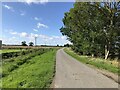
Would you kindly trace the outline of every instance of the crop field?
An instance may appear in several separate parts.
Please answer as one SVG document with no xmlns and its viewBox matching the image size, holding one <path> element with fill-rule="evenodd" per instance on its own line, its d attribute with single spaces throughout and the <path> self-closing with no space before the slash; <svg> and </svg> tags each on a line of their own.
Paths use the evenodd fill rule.
<svg viewBox="0 0 120 90">
<path fill-rule="evenodd" d="M 40 48 L 38 49 L 30 49 L 22 50 L 20 51 L 19 49 L 13 50 L 15 49 L 8 50 L 4 50 L 5 54 L 4 52 L 2 56 L 3 57 L 2 62 L 2 71 L 1 69 L 2 76 L 1 81 L 2 79 L 2 88 L 49 88 L 55 73 L 55 56 L 57 49 L 55 48 Z"/>
<path fill-rule="evenodd" d="M 4 53 L 15 52 L 23 51 L 25 49 L 20 50 L 22 49 L 2 49 L 4 50 L 0 50 L 1 53 Z"/>
</svg>

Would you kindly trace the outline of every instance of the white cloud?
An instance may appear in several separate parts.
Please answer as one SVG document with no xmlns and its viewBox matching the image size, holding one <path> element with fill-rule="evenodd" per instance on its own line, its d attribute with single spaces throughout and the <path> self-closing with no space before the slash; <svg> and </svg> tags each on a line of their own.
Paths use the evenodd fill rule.
<svg viewBox="0 0 120 90">
<path fill-rule="evenodd" d="M 19 15 L 23 16 L 26 14 L 22 13 Z"/>
<path fill-rule="evenodd" d="M 35 17 L 33 18 L 37 21 L 41 20 L 37 17 Z"/>
<path fill-rule="evenodd" d="M 11 30 L 8 32 L 12 35 L 17 35 L 21 37 L 29 37 L 29 35 L 25 32 L 18 33 L 18 32 Z"/>
<path fill-rule="evenodd" d="M 5 8 L 10 9 L 11 9 L 11 7 L 7 5 L 3 5 Z"/>
<path fill-rule="evenodd" d="M 63 45 L 68 43 L 71 44 L 67 39 L 67 37 L 65 36 L 50 36 L 42 34 L 38 34 L 32 33 L 21 32 L 19 33 L 12 30 L 11 29 L 9 33 L 14 36 L 13 37 L 12 39 L 17 43 L 19 42 L 19 43 L 23 40 L 24 40 L 29 43 L 30 41 L 34 42 L 35 41 L 35 37 L 37 37 L 37 45 L 43 45 L 41 44 L 45 45 L 43 44 L 50 45 L 55 45 L 60 44 L 58 45 Z M 18 38 L 21 40 L 16 40 L 16 41 L 13 39 Z M 6 42 L 4 39 L 4 44 L 5 42 L 8 43 L 6 39 Z M 10 42 L 11 40 L 10 38 L 9 42 L 12 43 Z"/>
<path fill-rule="evenodd" d="M 38 30 L 37 29 L 33 29 L 33 31 L 38 32 Z"/>
<path fill-rule="evenodd" d="M 31 33 L 29 36 L 30 37 L 38 37 L 40 35 Z"/>
<path fill-rule="evenodd" d="M 25 11 L 20 11 L 20 15 L 23 16 L 26 14 Z"/>
<path fill-rule="evenodd" d="M 43 44 L 51 45 L 55 45 L 60 44 L 58 45 L 63 45 L 69 43 L 67 44 L 71 44 L 72 43 L 68 41 L 66 36 L 51 36 L 43 35 L 39 35 L 38 38 L 39 41 L 40 39 Z"/>
<path fill-rule="evenodd" d="M 68 39 L 64 36 L 61 36 L 61 39 Z"/>
<path fill-rule="evenodd" d="M 19 34 L 21 35 L 19 36 L 24 37 L 29 37 L 29 35 L 25 32 L 23 32 Z"/>
<path fill-rule="evenodd" d="M 20 43 L 20 42 L 17 37 L 14 37 L 14 36 L 10 38 L 4 37 L 2 39 L 2 43 L 5 44 L 15 45 L 19 45 Z"/>
<path fill-rule="evenodd" d="M 44 4 L 48 2 L 48 0 L 17 0 L 20 2 L 24 2 L 28 4 L 28 5 L 33 4 Z"/>
<path fill-rule="evenodd" d="M 20 37 L 29 37 L 29 34 L 25 32 L 21 32 L 21 33 L 14 31 L 12 29 L 8 29 L 10 30 L 5 31 L 11 34 L 12 35 L 18 35 Z"/>
<path fill-rule="evenodd" d="M 50 36 L 41 34 L 36 34 L 32 33 L 25 35 L 28 36 L 26 37 L 30 39 L 28 40 L 34 42 L 36 36 L 37 38 L 38 43 L 37 41 L 38 46 L 39 45 L 42 44 L 51 45 L 55 45 L 60 44 L 58 45 L 63 45 L 68 43 L 71 44 L 67 39 L 67 37 L 65 36 Z"/>
<path fill-rule="evenodd" d="M 12 31 L 11 30 L 10 34 L 15 35 L 17 35 L 19 33 Z"/>
<path fill-rule="evenodd" d="M 58 36 L 52 36 L 53 38 L 57 39 L 61 38 Z"/>
<path fill-rule="evenodd" d="M 48 26 L 39 22 L 38 24 L 37 22 L 37 28 L 43 27 L 44 28 L 48 28 Z"/>
<path fill-rule="evenodd" d="M 39 0 L 41 4 L 44 4 L 48 2 L 48 0 Z"/>
<path fill-rule="evenodd" d="M 8 32 L 12 35 L 17 35 L 21 37 L 29 37 L 29 34 L 25 32 L 22 32 L 20 33 L 13 31 Z"/>
<path fill-rule="evenodd" d="M 19 35 L 19 33 L 15 31 L 12 30 L 14 29 L 8 29 L 4 30 L 5 32 L 6 33 L 10 33 L 12 35 Z"/>
<path fill-rule="evenodd" d="M 3 5 L 3 7 L 13 12 L 14 12 L 14 10 L 11 6 L 5 5 Z"/>
<path fill-rule="evenodd" d="M 40 38 L 45 39 L 49 39 L 51 37 L 44 35 L 40 34 L 39 37 Z"/>
</svg>

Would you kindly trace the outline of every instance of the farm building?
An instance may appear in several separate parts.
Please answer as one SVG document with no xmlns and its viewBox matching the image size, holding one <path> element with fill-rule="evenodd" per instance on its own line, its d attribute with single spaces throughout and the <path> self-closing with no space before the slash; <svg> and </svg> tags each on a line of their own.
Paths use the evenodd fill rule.
<svg viewBox="0 0 120 90">
<path fill-rule="evenodd" d="M 2 47 L 2 40 L 0 40 L 0 50 Z"/>
</svg>

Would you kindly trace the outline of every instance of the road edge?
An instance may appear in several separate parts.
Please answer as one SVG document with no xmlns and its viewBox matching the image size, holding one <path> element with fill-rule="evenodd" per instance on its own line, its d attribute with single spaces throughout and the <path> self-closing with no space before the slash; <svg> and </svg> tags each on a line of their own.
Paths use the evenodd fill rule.
<svg viewBox="0 0 120 90">
<path fill-rule="evenodd" d="M 85 65 L 86 65 L 91 68 L 95 70 L 105 76 L 111 79 L 120 85 L 120 83 L 119 76 L 113 73 L 103 69 L 99 69 L 96 67 L 92 65 L 83 63 Z M 64 49 L 63 50 L 66 54 L 70 56 L 76 60 L 80 62 L 80 61 L 73 57 L 67 53 L 66 53 Z M 82 63 L 82 62 L 81 61 L 81 63 Z"/>
</svg>

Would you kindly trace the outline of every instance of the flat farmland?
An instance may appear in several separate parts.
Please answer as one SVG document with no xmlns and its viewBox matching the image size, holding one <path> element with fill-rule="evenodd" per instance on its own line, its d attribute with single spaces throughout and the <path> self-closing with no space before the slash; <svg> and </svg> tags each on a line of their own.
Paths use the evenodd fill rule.
<svg viewBox="0 0 120 90">
<path fill-rule="evenodd" d="M 34 46 L 36 47 L 30 46 L 15 46 L 11 45 L 13 46 L 2 46 L 3 49 L 33 49 L 46 48 L 58 48 L 60 47 L 54 46 Z"/>
<path fill-rule="evenodd" d="M 4 50 L 0 50 L 1 53 L 6 53 L 13 52 L 17 52 L 21 51 L 21 49 L 3 49 Z M 25 49 L 22 49 L 22 51 L 23 50 Z"/>
</svg>

